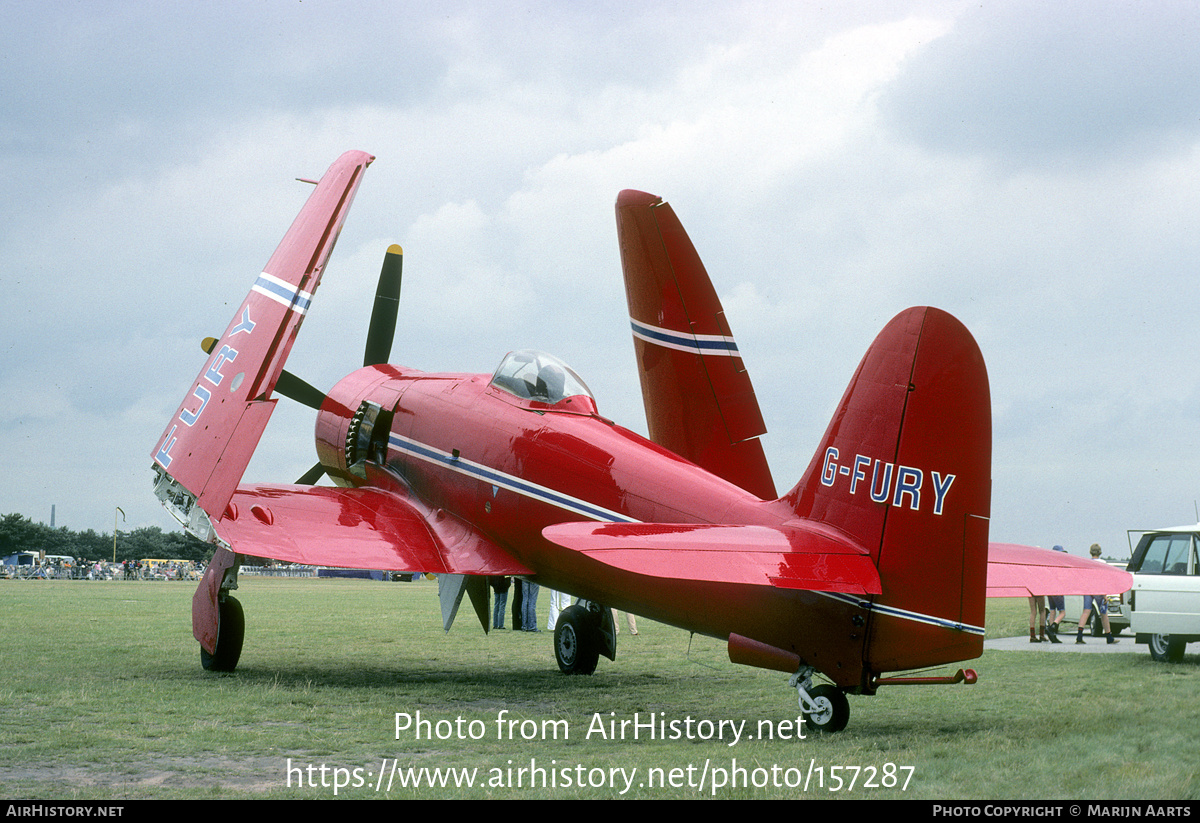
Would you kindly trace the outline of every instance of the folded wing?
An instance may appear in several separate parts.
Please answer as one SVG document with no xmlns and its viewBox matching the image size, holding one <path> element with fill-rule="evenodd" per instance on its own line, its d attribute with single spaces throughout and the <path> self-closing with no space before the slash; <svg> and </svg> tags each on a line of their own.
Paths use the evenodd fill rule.
<svg viewBox="0 0 1200 823">
<path fill-rule="evenodd" d="M 712 283 L 694 247 L 671 207 L 654 195 L 628 190 L 619 193 L 616 211 L 622 265 L 650 439 L 763 499 L 775 499 L 776 491 L 759 438 L 766 430 L 753 388 Z"/>
<path fill-rule="evenodd" d="M 221 515 L 239 483 L 274 408 L 273 391 L 365 171 L 373 156 L 353 150 L 342 155 L 326 172 L 230 322 L 153 451 L 157 497 L 191 532 L 207 542 L 211 536 L 211 520 Z"/>
<path fill-rule="evenodd" d="M 1129 573 L 1098 561 L 1075 557 L 1069 554 L 1020 545 L 990 543 L 988 556 L 987 597 L 1018 597 L 1052 595 L 1102 595 L 1123 593 L 1132 587 L 1132 577 Z"/>
</svg>

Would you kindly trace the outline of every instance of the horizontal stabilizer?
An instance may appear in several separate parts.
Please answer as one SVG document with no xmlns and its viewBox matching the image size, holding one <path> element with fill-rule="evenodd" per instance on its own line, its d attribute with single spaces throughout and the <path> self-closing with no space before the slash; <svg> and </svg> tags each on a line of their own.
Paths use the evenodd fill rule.
<svg viewBox="0 0 1200 823">
<path fill-rule="evenodd" d="M 482 575 L 527 575 L 533 572 L 477 532 L 468 540 L 461 534 L 452 546 L 441 536 L 446 529 L 433 525 L 437 515 L 394 493 L 380 489 L 277 485 L 242 485 L 235 492 L 223 518 L 216 525 L 216 531 L 237 553 L 301 564 L 396 571 Z"/>
<path fill-rule="evenodd" d="M 879 594 L 881 590 L 879 575 L 867 552 L 835 534 L 800 522 L 778 527 L 739 525 L 688 525 L 661 523 L 605 524 L 570 522 L 544 528 L 543 537 L 569 550 L 576 551 L 612 567 L 643 576 L 697 581 L 742 584 L 859 595 Z"/>
<path fill-rule="evenodd" d="M 988 556 L 987 597 L 1019 597 L 1053 595 L 1102 595 L 1123 593 L 1132 587 L 1132 576 L 1127 572 L 1102 562 L 1073 556 L 1069 554 L 1020 545 L 990 543 Z"/>
</svg>

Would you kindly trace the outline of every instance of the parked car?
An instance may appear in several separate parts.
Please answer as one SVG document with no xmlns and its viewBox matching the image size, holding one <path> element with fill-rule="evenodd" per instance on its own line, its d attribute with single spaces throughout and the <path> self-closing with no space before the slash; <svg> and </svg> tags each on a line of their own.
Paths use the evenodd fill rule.
<svg viewBox="0 0 1200 823">
<path fill-rule="evenodd" d="M 1187 643 L 1200 641 L 1200 565 L 1197 561 L 1197 546 L 1200 541 L 1200 524 L 1189 526 L 1132 533 L 1141 535 L 1127 569 L 1133 574 L 1134 582 L 1129 601 L 1132 629 L 1135 635 L 1135 642 L 1148 644 L 1152 658 L 1159 661 L 1180 662 Z"/>
</svg>

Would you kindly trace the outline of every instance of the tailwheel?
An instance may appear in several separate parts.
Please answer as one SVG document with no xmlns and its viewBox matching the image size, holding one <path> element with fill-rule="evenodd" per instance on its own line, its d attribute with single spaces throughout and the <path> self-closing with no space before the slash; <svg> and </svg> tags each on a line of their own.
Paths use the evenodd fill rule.
<svg viewBox="0 0 1200 823">
<path fill-rule="evenodd" d="M 239 660 L 243 645 L 245 624 L 243 608 L 238 600 L 228 595 L 219 605 L 218 635 L 214 653 L 210 654 L 201 646 L 201 663 L 205 670 L 219 672 L 233 672 Z"/>
<path fill-rule="evenodd" d="M 832 733 L 842 731 L 847 725 L 849 718 L 849 704 L 845 692 L 833 685 L 823 684 L 811 690 L 810 695 L 815 710 L 804 712 L 806 726 L 811 730 L 822 733 Z"/>
<path fill-rule="evenodd" d="M 597 620 L 585 607 L 574 605 L 561 612 L 556 623 L 554 635 L 554 646 L 556 662 L 563 673 L 589 675 L 595 672 L 600 652 L 601 639 Z"/>
<path fill-rule="evenodd" d="M 841 731 L 846 727 L 849 719 L 849 703 L 844 691 L 830 683 L 812 687 L 812 676 L 816 673 L 816 669 L 810 666 L 803 666 L 789 679 L 789 685 L 797 689 L 799 706 L 804 717 L 806 725 L 810 730 L 821 733 L 833 733 Z"/>
</svg>

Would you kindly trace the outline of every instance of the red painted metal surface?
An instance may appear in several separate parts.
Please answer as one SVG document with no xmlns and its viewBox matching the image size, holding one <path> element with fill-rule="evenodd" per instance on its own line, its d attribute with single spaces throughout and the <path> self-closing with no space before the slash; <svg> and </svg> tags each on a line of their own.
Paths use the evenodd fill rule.
<svg viewBox="0 0 1200 823">
<path fill-rule="evenodd" d="M 992 543 L 990 547 L 987 577 L 987 596 L 992 597 L 1013 597 L 1059 595 L 1102 595 L 1123 593 L 1132 587 L 1132 575 L 1102 562 L 1020 545 Z"/>
<path fill-rule="evenodd" d="M 722 307 L 697 252 L 670 205 L 653 195 L 627 189 L 619 194 L 616 207 L 619 244 L 650 439 L 766 500 L 776 497 L 775 486 L 759 438 L 766 430 L 756 397 Z"/>
<path fill-rule="evenodd" d="M 153 455 L 155 463 L 198 499 L 198 506 L 214 518 L 220 516 L 234 492 L 273 410 L 272 392 L 321 277 L 364 172 L 374 158 L 364 152 L 347 152 L 334 162 L 318 184 L 235 315 L 158 442 Z"/>
<path fill-rule="evenodd" d="M 332 166 L 237 314 L 156 448 L 157 494 L 196 533 L 240 553 L 294 562 L 463 575 L 522 574 L 560 591 L 728 641 L 734 661 L 789 671 L 808 664 L 847 690 L 872 692 L 887 673 L 974 658 L 982 652 L 985 586 L 1014 594 L 1031 569 L 1053 582 L 1053 594 L 1073 591 L 1047 572 L 1064 556 L 1006 547 L 993 551 L 994 582 L 988 575 L 991 431 L 988 379 L 981 354 L 967 330 L 947 313 L 923 306 L 902 311 L 882 330 L 861 361 L 802 480 L 779 498 L 758 441 L 763 418 L 718 300 L 694 248 L 670 207 L 652 195 L 623 191 L 616 206 L 623 264 L 651 439 L 643 438 L 597 415 L 594 398 L 557 362 L 536 353 L 513 353 L 493 375 L 429 374 L 399 366 L 372 365 L 351 373 L 329 392 L 317 416 L 318 460 L 339 488 L 285 485 L 237 486 L 269 413 L 273 387 L 370 155 L 348 152 Z M 218 576 L 207 576 L 198 593 L 194 631 L 203 644 L 215 638 Z"/>
</svg>

